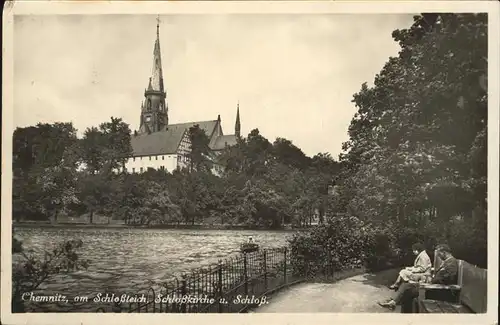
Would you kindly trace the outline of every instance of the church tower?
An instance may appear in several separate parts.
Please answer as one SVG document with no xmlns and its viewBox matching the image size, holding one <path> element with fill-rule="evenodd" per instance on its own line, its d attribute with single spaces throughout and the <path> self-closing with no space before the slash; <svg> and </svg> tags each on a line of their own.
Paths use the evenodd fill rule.
<svg viewBox="0 0 500 325">
<path fill-rule="evenodd" d="M 241 126 L 240 120 L 239 107 L 239 103 L 238 101 L 237 108 L 237 113 L 235 125 L 235 134 L 237 138 L 240 138 Z"/>
<path fill-rule="evenodd" d="M 168 125 L 168 105 L 166 99 L 166 93 L 164 89 L 160 47 L 159 34 L 159 16 L 157 19 L 157 36 L 154 47 L 153 56 L 153 65 L 151 75 L 148 86 L 144 94 L 145 98 L 141 105 L 140 125 L 139 132 L 141 134 L 161 131 L 166 129 Z"/>
</svg>

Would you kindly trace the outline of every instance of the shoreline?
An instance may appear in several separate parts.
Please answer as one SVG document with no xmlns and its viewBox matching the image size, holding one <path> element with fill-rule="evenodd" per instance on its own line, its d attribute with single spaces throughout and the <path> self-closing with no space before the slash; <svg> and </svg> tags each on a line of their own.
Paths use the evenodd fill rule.
<svg viewBox="0 0 500 325">
<path fill-rule="evenodd" d="M 241 225 L 188 225 L 184 224 L 154 225 L 149 226 L 141 225 L 111 224 L 106 224 L 70 223 L 56 223 L 34 222 L 26 222 L 16 223 L 18 222 L 12 224 L 13 229 L 16 228 L 54 228 L 65 229 L 80 228 L 103 229 L 169 229 L 192 230 L 242 230 L 265 231 L 302 231 L 312 229 L 314 226 L 307 228 L 295 228 L 287 227 L 276 229 L 257 227 L 253 227 Z"/>
</svg>

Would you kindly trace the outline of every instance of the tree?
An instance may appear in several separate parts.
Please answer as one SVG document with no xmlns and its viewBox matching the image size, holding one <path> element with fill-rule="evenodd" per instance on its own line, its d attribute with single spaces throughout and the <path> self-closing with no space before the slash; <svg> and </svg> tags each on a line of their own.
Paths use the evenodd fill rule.
<svg viewBox="0 0 500 325">
<path fill-rule="evenodd" d="M 487 63 L 487 16 L 482 14 L 426 14 L 415 17 L 415 23 L 408 29 L 394 31 L 393 37 L 402 47 L 398 57 L 390 58 L 380 73 L 376 76 L 373 88 L 363 84 L 360 91 L 354 95 L 353 100 L 358 110 L 349 127 L 349 141 L 344 144 L 345 153 L 341 156 L 343 168 L 338 184 L 340 188 L 340 195 L 334 198 L 347 210 L 361 217 L 384 224 L 389 222 L 402 227 L 415 227 L 423 229 L 432 222 L 445 235 L 451 231 L 450 223 L 455 215 L 471 220 L 476 208 L 485 209 L 486 205 L 485 177 L 486 166 L 487 100 L 485 82 Z"/>
<path fill-rule="evenodd" d="M 35 126 L 23 128 L 16 128 L 13 135 L 13 169 L 15 174 L 19 176 L 19 172 L 28 172 L 32 167 L 37 166 L 46 168 L 60 165 L 61 161 L 66 150 L 70 147 L 74 146 L 77 141 L 76 132 L 78 131 L 73 127 L 72 123 L 63 123 L 58 122 L 51 124 L 45 124 L 39 123 Z"/>
<path fill-rule="evenodd" d="M 296 168 L 303 169 L 307 168 L 309 164 L 309 160 L 307 156 L 297 147 L 289 140 L 282 138 L 278 137 L 273 144 L 273 155 L 275 159 L 284 164 Z"/>
<path fill-rule="evenodd" d="M 116 205 L 116 196 L 119 189 L 116 179 L 110 179 L 106 174 L 93 174 L 81 173 L 79 179 L 77 188 L 79 200 L 85 207 L 89 214 L 89 223 L 92 224 L 93 222 L 94 213 L 104 213 L 108 215 L 108 219 L 111 216 L 113 209 Z"/>
<path fill-rule="evenodd" d="M 212 159 L 210 150 L 209 145 L 209 139 L 204 130 L 201 129 L 198 124 L 193 126 L 189 128 L 190 151 L 188 155 L 190 167 L 190 171 L 210 171 L 212 167 Z"/>
<path fill-rule="evenodd" d="M 272 144 L 265 138 L 261 135 L 258 129 L 253 129 L 249 134 L 243 147 L 243 151 L 245 158 L 243 165 L 243 169 L 248 176 L 258 176 L 263 175 L 266 171 L 267 166 L 272 160 Z"/>
<path fill-rule="evenodd" d="M 63 123 L 45 124 L 39 123 L 35 126 L 15 129 L 13 137 L 13 215 L 18 221 L 23 217 L 42 219 L 47 219 L 50 215 L 56 218 L 59 212 L 76 199 L 74 194 L 75 170 L 78 159 L 78 147 L 76 135 L 76 130 L 71 123 Z"/>
<path fill-rule="evenodd" d="M 100 124 L 100 130 L 105 137 L 107 146 L 106 150 L 103 150 L 103 153 L 109 163 L 109 167 L 114 170 L 124 167 L 126 160 L 132 155 L 131 136 L 131 131 L 128 124 L 124 122 L 121 118 L 117 118 L 111 117 L 111 121 Z"/>
<path fill-rule="evenodd" d="M 81 141 L 82 153 L 82 158 L 88 171 L 93 174 L 100 172 L 109 172 L 123 167 L 126 161 L 132 154 L 131 137 L 129 125 L 123 122 L 121 118 L 117 118 L 111 117 L 111 121 L 102 123 L 98 127 L 93 127 L 87 128 Z"/>
<path fill-rule="evenodd" d="M 105 163 L 105 158 L 103 154 L 104 149 L 107 144 L 104 136 L 100 130 L 96 127 L 90 127 L 85 130 L 83 138 L 81 141 L 82 151 L 82 159 L 87 169 L 91 174 L 95 174 L 100 171 L 103 167 Z"/>
</svg>

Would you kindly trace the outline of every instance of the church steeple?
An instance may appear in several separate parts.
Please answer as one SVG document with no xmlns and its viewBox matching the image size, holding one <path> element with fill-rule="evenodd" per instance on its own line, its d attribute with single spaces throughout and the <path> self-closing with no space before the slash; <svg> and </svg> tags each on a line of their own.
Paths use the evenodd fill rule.
<svg viewBox="0 0 500 325">
<path fill-rule="evenodd" d="M 161 60 L 161 55 L 159 35 L 159 24 L 160 20 L 158 15 L 157 22 L 157 35 L 154 47 L 153 56 L 153 61 L 151 85 L 153 90 L 162 92 L 164 91 L 163 86 L 163 78 Z"/>
<path fill-rule="evenodd" d="M 166 93 L 163 82 L 163 75 L 161 61 L 161 55 L 159 35 L 159 26 L 160 20 L 158 15 L 157 21 L 156 36 L 153 53 L 153 65 L 147 88 L 145 90 L 144 94 L 145 98 L 144 105 L 141 105 L 141 112 L 139 133 L 147 133 L 165 130 L 168 124 L 168 105 L 166 99 Z"/>
<path fill-rule="evenodd" d="M 240 137 L 241 127 L 240 119 L 239 106 L 239 102 L 238 100 L 237 109 L 237 113 L 235 125 L 235 134 L 238 138 Z"/>
</svg>

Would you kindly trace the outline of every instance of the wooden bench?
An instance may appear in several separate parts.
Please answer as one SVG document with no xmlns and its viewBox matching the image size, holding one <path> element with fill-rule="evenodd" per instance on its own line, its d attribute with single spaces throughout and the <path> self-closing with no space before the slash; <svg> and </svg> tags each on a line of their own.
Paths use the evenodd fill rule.
<svg viewBox="0 0 500 325">
<path fill-rule="evenodd" d="M 458 260 L 458 280 L 456 285 L 422 284 L 419 285 L 419 296 L 415 304 L 416 311 L 420 313 L 486 313 L 487 305 L 487 270 L 475 266 L 463 260 Z M 434 270 L 438 269 L 442 262 L 435 254 L 434 265 Z"/>
</svg>

